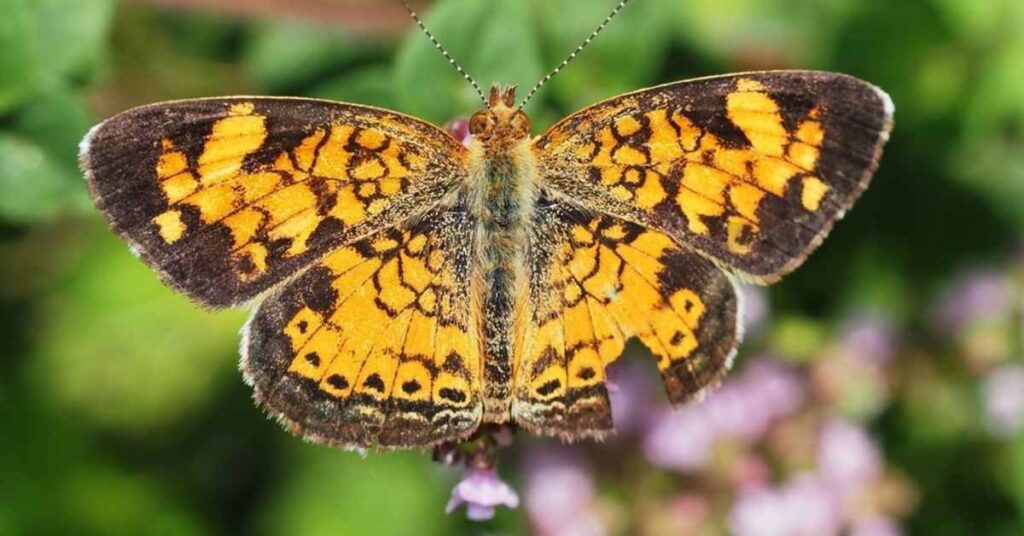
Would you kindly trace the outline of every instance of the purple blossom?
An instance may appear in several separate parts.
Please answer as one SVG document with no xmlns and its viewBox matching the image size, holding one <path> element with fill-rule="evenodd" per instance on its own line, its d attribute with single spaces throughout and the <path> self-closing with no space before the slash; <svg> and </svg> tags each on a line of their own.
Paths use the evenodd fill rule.
<svg viewBox="0 0 1024 536">
<path fill-rule="evenodd" d="M 732 532 L 738 536 L 830 536 L 839 534 L 843 524 L 840 506 L 822 481 L 812 474 L 803 474 L 783 487 L 758 489 L 741 493 L 729 514 L 729 525 Z"/>
<path fill-rule="evenodd" d="M 875 367 L 883 367 L 889 365 L 895 353 L 895 344 L 893 331 L 889 324 L 882 319 L 870 316 L 861 316 L 847 321 L 843 328 L 839 343 L 844 353 L 858 362 Z"/>
<path fill-rule="evenodd" d="M 490 520 L 494 515 L 496 506 L 505 506 L 509 508 L 516 508 L 519 504 L 519 498 L 515 491 L 507 484 L 498 478 L 496 470 L 492 468 L 482 468 L 468 467 L 463 478 L 454 488 L 450 499 L 446 507 L 446 513 L 451 513 L 464 504 L 466 505 L 466 514 L 469 519 L 476 521 Z"/>
<path fill-rule="evenodd" d="M 837 343 L 825 353 L 826 358 L 816 361 L 812 375 L 816 392 L 824 402 L 836 407 L 839 413 L 864 418 L 874 416 L 883 410 L 889 398 L 891 386 L 888 364 L 893 354 L 893 342 L 885 327 L 875 321 L 856 320 L 848 323 Z"/>
<path fill-rule="evenodd" d="M 468 147 L 472 138 L 469 128 L 469 121 L 463 118 L 459 118 L 451 121 L 444 126 L 445 130 L 464 145 Z"/>
<path fill-rule="evenodd" d="M 878 516 L 858 521 L 849 532 L 849 536 L 902 536 L 902 531 L 896 521 L 890 518 Z"/>
<path fill-rule="evenodd" d="M 939 301 L 935 318 L 935 327 L 941 332 L 959 332 L 971 324 L 982 319 L 1005 315 L 1011 310 L 1014 295 L 1010 280 L 1001 273 L 993 270 L 985 269 L 966 274 L 957 280 Z"/>
<path fill-rule="evenodd" d="M 798 409 L 803 403 L 805 396 L 806 386 L 798 374 L 791 368 L 775 360 L 768 358 L 762 358 L 752 361 L 746 368 L 742 377 L 744 382 L 739 385 L 745 390 L 751 407 L 754 411 L 759 411 L 770 420 L 775 420 L 790 414 Z"/>
<path fill-rule="evenodd" d="M 736 489 L 742 492 L 765 488 L 769 485 L 771 478 L 771 469 L 768 463 L 763 459 L 758 456 L 752 454 L 748 454 L 735 463 L 732 469 L 731 476 L 732 482 Z"/>
<path fill-rule="evenodd" d="M 802 402 L 805 394 L 803 382 L 793 371 L 778 362 L 762 358 L 749 364 L 740 376 L 730 381 L 700 404 L 691 404 L 675 412 L 663 411 L 661 416 L 655 419 L 644 440 L 644 452 L 655 465 L 684 471 L 697 469 L 703 466 L 715 441 L 721 437 L 742 439 L 752 441 L 761 437 L 773 423 L 796 410 Z"/>
<path fill-rule="evenodd" d="M 673 500 L 670 506 L 670 510 L 675 522 L 676 532 L 691 533 L 698 533 L 707 522 L 711 512 L 706 498 L 699 494 L 695 493 L 690 493 L 681 496 Z"/>
<path fill-rule="evenodd" d="M 656 385 L 649 366 L 645 363 L 628 363 L 616 362 L 607 369 L 608 378 L 607 388 L 610 401 L 616 434 L 612 437 L 622 437 L 641 431 L 646 421 L 650 419 L 650 408 L 656 405 L 652 394 L 656 392 Z"/>
<path fill-rule="evenodd" d="M 991 372 L 984 378 L 981 386 L 984 411 L 987 424 L 990 430 L 994 433 L 1001 436 L 1009 436 L 1015 434 L 1024 423 L 1024 365 L 1015 363 L 1001 366 Z"/>
<path fill-rule="evenodd" d="M 659 466 L 684 471 L 697 470 L 705 464 L 709 452 L 716 438 L 716 431 L 700 406 L 689 406 L 676 411 L 662 409 L 662 415 L 656 420 L 644 439 L 643 445 L 644 453 L 651 462 Z"/>
<path fill-rule="evenodd" d="M 742 324 L 745 332 L 749 335 L 757 334 L 764 326 L 769 318 L 770 306 L 768 299 L 767 292 L 764 287 L 744 284 L 740 286 L 740 293 L 742 297 Z"/>
<path fill-rule="evenodd" d="M 824 424 L 819 438 L 818 453 L 818 472 L 823 481 L 845 504 L 867 486 L 876 481 L 881 475 L 883 468 L 881 453 L 868 432 L 861 426 L 839 419 Z"/>
<path fill-rule="evenodd" d="M 608 532 L 594 505 L 596 491 L 592 475 L 572 454 L 565 449 L 548 447 L 531 451 L 526 462 L 527 471 L 525 485 L 525 508 L 539 536 L 603 536 Z"/>
</svg>

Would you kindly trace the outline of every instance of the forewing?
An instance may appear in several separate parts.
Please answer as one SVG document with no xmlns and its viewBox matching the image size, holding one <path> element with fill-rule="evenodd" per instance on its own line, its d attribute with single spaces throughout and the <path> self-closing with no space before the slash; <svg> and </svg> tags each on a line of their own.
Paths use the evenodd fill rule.
<svg viewBox="0 0 1024 536">
<path fill-rule="evenodd" d="M 887 95 L 876 87 L 846 75 L 814 72 L 762 72 L 715 77 L 669 84 L 617 97 L 573 114 L 557 124 L 535 142 L 542 183 L 599 210 L 656 228 L 713 258 L 750 281 L 773 282 L 801 264 L 869 183 L 892 125 L 892 105 Z"/>
<path fill-rule="evenodd" d="M 168 284 L 207 306 L 226 306 L 246 301 L 320 257 L 333 248 L 390 225 L 434 204 L 465 177 L 466 149 L 440 129 L 407 116 L 369 107 L 304 99 L 232 97 L 161 103 L 129 110 L 100 124 L 83 140 L 80 157 L 95 201 L 114 229 Z"/>
<path fill-rule="evenodd" d="M 256 398 L 292 432 L 314 440 L 347 447 L 420 448 L 468 436 L 476 428 L 481 417 L 481 355 L 469 285 L 472 222 L 462 207 L 439 207 L 417 220 L 376 234 L 335 251 L 262 303 L 253 315 L 244 333 L 242 369 L 248 382 L 254 386 Z"/>
<path fill-rule="evenodd" d="M 602 435 L 613 426 L 605 385 L 605 367 L 618 358 L 629 338 L 636 337 L 654 354 L 670 400 L 681 405 L 719 382 L 726 372 L 738 342 L 737 295 L 733 283 L 724 272 L 700 254 L 682 248 L 663 233 L 615 217 L 582 210 L 569 204 L 542 199 L 537 209 L 529 253 L 531 311 L 524 318 L 513 392 L 513 415 L 518 423 L 536 432 L 557 435 L 569 440 Z"/>
</svg>

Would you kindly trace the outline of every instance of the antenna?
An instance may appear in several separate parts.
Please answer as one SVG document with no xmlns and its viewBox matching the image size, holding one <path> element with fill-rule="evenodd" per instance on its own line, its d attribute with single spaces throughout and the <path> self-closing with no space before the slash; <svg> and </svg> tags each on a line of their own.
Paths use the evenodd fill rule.
<svg viewBox="0 0 1024 536">
<path fill-rule="evenodd" d="M 488 102 L 482 91 L 476 81 L 463 69 L 443 46 L 439 42 L 428 29 L 420 18 L 411 7 L 407 1 L 401 0 L 403 5 L 419 27 L 444 57 L 472 86 L 486 107 Z"/>
<path fill-rule="evenodd" d="M 613 10 L 609 14 L 585 40 L 574 50 L 555 68 L 541 79 L 538 83 L 534 85 L 517 108 L 521 110 L 536 93 L 539 89 L 549 81 L 574 59 L 586 47 L 590 44 L 593 40 L 626 5 L 631 0 L 620 0 Z"/>
</svg>

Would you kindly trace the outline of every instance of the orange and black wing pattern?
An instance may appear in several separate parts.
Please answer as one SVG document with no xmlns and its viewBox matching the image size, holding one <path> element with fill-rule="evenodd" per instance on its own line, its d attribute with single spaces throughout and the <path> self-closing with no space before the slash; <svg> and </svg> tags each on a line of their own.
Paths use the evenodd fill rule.
<svg viewBox="0 0 1024 536">
<path fill-rule="evenodd" d="M 436 207 L 424 215 L 335 250 L 297 278 L 275 291 L 258 308 L 244 331 L 242 369 L 247 381 L 253 385 L 256 399 L 294 433 L 316 441 L 349 448 L 420 448 L 466 437 L 476 429 L 482 416 L 481 386 L 482 370 L 481 344 L 477 332 L 478 315 L 470 291 L 472 219 L 462 205 Z"/>
<path fill-rule="evenodd" d="M 892 105 L 887 95 L 876 87 L 843 74 L 781 71 L 729 75 L 674 83 L 620 96 L 587 108 L 559 122 L 534 142 L 542 184 L 597 210 L 663 231 L 680 243 L 709 256 L 744 279 L 760 283 L 771 283 L 800 265 L 868 185 L 892 125 Z"/>
<path fill-rule="evenodd" d="M 528 258 L 531 310 L 522 316 L 513 390 L 512 414 L 517 423 L 535 432 L 558 436 L 567 440 L 600 436 L 612 430 L 612 422 L 605 384 L 605 367 L 620 356 L 627 340 L 636 337 L 654 354 L 669 397 L 674 404 L 682 404 L 718 384 L 727 371 L 739 338 L 737 317 L 738 297 L 732 280 L 710 260 L 681 246 L 662 232 L 576 206 L 568 202 L 542 197 L 536 210 Z"/>
<path fill-rule="evenodd" d="M 442 130 L 419 120 L 375 108 L 307 99 L 231 97 L 161 103 L 128 110 L 96 126 L 83 142 L 80 157 L 93 197 L 115 231 L 171 286 L 206 306 L 217 307 L 243 303 L 290 276 L 334 248 L 392 225 L 434 204 L 465 179 L 467 150 Z"/>
</svg>

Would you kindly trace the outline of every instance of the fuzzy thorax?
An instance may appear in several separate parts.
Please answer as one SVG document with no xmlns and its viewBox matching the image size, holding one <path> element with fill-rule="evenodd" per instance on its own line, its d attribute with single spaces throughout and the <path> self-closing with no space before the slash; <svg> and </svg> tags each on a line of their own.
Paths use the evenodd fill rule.
<svg viewBox="0 0 1024 536">
<path fill-rule="evenodd" d="M 536 166 L 529 140 L 529 121 L 526 114 L 514 107 L 515 87 L 503 89 L 493 87 L 487 108 L 473 115 L 469 125 L 474 137 L 471 147 L 470 199 L 477 221 L 476 244 L 478 262 L 475 277 L 479 303 L 484 306 L 480 321 L 484 344 L 484 422 L 504 422 L 509 420 L 510 388 L 514 365 L 515 322 L 527 288 L 525 261 L 530 219 L 536 197 Z"/>
</svg>

